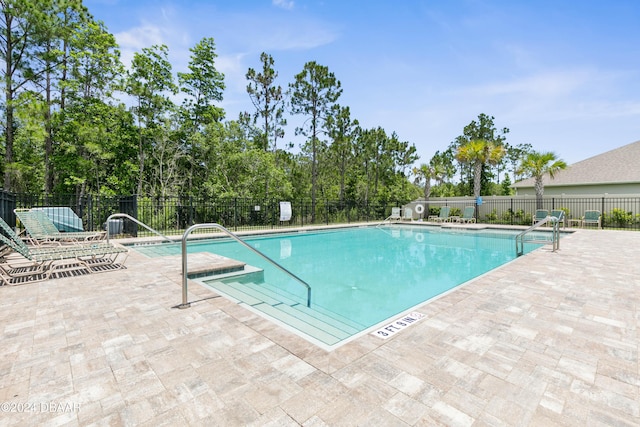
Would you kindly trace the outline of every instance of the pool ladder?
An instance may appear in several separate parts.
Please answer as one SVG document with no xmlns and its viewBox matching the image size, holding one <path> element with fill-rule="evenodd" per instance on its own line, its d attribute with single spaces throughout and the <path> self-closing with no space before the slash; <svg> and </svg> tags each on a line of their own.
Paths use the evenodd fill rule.
<svg viewBox="0 0 640 427">
<path fill-rule="evenodd" d="M 527 229 L 517 235 L 515 239 L 516 247 L 516 256 L 521 256 L 524 252 L 524 244 L 526 240 L 527 243 L 546 244 L 552 243 L 552 251 L 554 252 L 559 249 L 559 236 L 560 234 L 559 225 L 564 214 L 562 212 L 559 217 L 549 216 L 537 222 Z M 547 240 L 539 240 L 533 239 L 525 240 L 526 234 L 538 228 L 547 223 L 551 223 L 552 227 L 552 237 L 551 241 Z"/>
<path fill-rule="evenodd" d="M 111 220 L 115 218 L 126 218 L 134 222 L 166 240 L 173 243 L 173 240 L 154 229 L 148 226 L 137 219 L 127 214 L 123 213 L 118 213 L 110 215 L 107 219 L 106 224 L 106 240 L 109 244 L 110 231 L 111 227 L 109 225 Z"/>
<path fill-rule="evenodd" d="M 250 245 L 226 228 L 219 224 L 215 223 L 204 223 L 192 225 L 184 233 L 182 239 L 182 304 L 178 305 L 177 307 L 182 309 L 190 307 L 187 294 L 187 250 L 186 252 L 188 235 L 196 229 L 209 228 L 215 228 L 225 233 L 230 237 L 245 247 L 258 255 L 291 277 L 295 279 L 306 288 L 307 296 L 306 306 L 310 308 L 311 300 L 311 288 L 309 284 L 266 255 Z"/>
</svg>

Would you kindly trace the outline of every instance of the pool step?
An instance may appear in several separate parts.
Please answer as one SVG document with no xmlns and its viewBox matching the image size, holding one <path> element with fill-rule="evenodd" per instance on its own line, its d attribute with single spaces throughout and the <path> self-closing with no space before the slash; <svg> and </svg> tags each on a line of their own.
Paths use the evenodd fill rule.
<svg viewBox="0 0 640 427">
<path fill-rule="evenodd" d="M 238 278 L 240 282 L 251 288 L 255 292 L 263 293 L 267 295 L 271 295 L 276 299 L 293 307 L 304 310 L 309 310 L 301 299 L 292 295 L 276 286 L 264 281 L 264 276 L 247 275 Z M 356 332 L 366 328 L 368 325 L 359 324 L 324 307 L 313 303 L 313 294 L 312 297 L 312 305 L 311 309 L 314 316 L 329 322 L 333 322 L 337 325 L 345 325 Z M 243 280 L 250 276 L 253 280 L 247 281 Z"/>
<path fill-rule="evenodd" d="M 214 276 L 223 277 L 231 275 L 243 274 L 248 272 L 257 270 L 243 262 L 228 258 L 208 253 L 197 253 L 190 256 L 188 270 L 188 277 L 191 279 L 210 276 Z"/>
<path fill-rule="evenodd" d="M 280 292 L 274 291 L 275 287 L 262 283 L 251 282 L 246 280 L 238 281 L 204 280 L 204 284 L 241 303 L 248 305 L 270 317 L 279 321 L 318 341 L 328 345 L 334 345 L 360 331 L 363 327 L 343 319 L 339 316 L 329 314 L 325 311 L 307 307 L 299 302 L 287 297 Z"/>
<path fill-rule="evenodd" d="M 548 244 L 553 243 L 553 241 L 551 233 L 544 233 L 546 234 L 538 233 L 535 234 L 531 233 L 534 235 L 528 236 L 528 238 L 523 238 L 523 243 L 527 244 Z"/>
<path fill-rule="evenodd" d="M 317 318 L 322 321 L 355 333 L 366 328 L 369 325 L 362 325 L 323 307 L 313 303 L 313 296 L 312 299 L 312 306 L 308 307 L 298 298 L 293 297 L 287 298 L 288 293 L 271 284 L 264 282 L 264 280 L 255 280 L 244 284 L 256 292 L 268 295 L 272 295 L 274 299 L 278 300 L 284 304 Z"/>
<path fill-rule="evenodd" d="M 339 329 L 344 330 L 352 334 L 361 330 L 365 327 L 356 323 L 316 306 L 309 307 L 284 295 L 274 286 L 264 283 L 247 282 L 247 283 L 234 282 L 226 284 L 252 298 L 254 302 L 264 303 L 276 307 L 285 312 L 292 315 L 297 315 L 305 319 L 310 323 L 318 322 L 326 324 Z M 250 302 L 240 299 L 242 301 L 248 304 Z"/>
<path fill-rule="evenodd" d="M 528 244 L 547 244 L 554 243 L 552 242 L 554 241 L 550 240 L 532 239 L 530 240 L 524 240 L 523 243 Z"/>
</svg>

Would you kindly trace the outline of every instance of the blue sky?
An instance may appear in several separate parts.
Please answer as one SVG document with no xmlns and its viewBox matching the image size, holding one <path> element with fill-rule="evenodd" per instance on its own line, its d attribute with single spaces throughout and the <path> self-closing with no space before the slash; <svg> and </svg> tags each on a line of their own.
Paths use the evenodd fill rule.
<svg viewBox="0 0 640 427">
<path fill-rule="evenodd" d="M 259 58 L 262 51 L 273 56 L 280 84 L 285 89 L 309 60 L 328 67 L 342 84 L 343 93 L 338 102 L 350 107 L 352 115 L 365 129 L 379 126 L 416 145 L 421 162 L 428 162 L 435 152 L 444 150 L 481 113 L 495 117 L 496 128 L 509 127 L 509 144 L 530 143 L 537 151 L 553 151 L 570 164 L 640 139 L 640 0 L 622 0 L 370 0 L 84 0 L 94 17 L 104 22 L 121 47 L 123 61 L 128 67 L 133 53 L 154 44 L 167 44 L 174 73 L 186 70 L 191 48 L 204 37 L 214 37 L 218 54 L 217 69 L 225 74 L 226 89 L 222 105 L 229 119 L 236 119 L 240 111 L 254 111 L 245 89 L 247 68 L 261 69 Z M 295 140 L 293 126 L 287 129 L 286 140 Z"/>
</svg>

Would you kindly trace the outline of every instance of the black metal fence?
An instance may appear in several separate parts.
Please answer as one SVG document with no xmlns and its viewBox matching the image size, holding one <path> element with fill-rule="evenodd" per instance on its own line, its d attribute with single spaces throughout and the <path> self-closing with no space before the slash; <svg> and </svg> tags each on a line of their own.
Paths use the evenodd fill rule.
<svg viewBox="0 0 640 427">
<path fill-rule="evenodd" d="M 605 196 L 601 197 L 545 197 L 540 208 L 535 199 L 510 198 L 509 200 L 489 199 L 482 205 L 480 211 L 484 213 L 485 222 L 494 223 L 520 224 L 530 225 L 536 209 L 555 210 L 563 210 L 567 222 L 576 220 L 575 225 L 579 224 L 579 220 L 585 215 L 585 211 L 592 210 L 600 212 L 602 216 L 602 228 L 629 229 L 640 229 L 640 197 L 615 197 Z"/>
<path fill-rule="evenodd" d="M 175 197 L 155 198 L 132 196 L 38 196 L 23 194 L 14 194 L 0 191 L 0 216 L 11 226 L 16 226 L 16 219 L 12 209 L 18 208 L 67 207 L 71 209 L 70 215 L 75 215 L 81 219 L 85 230 L 105 230 L 107 217 L 115 213 L 126 213 L 154 229 L 168 235 L 182 234 L 190 225 L 201 223 L 218 223 L 233 231 L 269 229 L 312 225 L 361 222 L 382 220 L 390 215 L 392 207 L 401 205 L 397 203 L 382 204 L 372 203 L 345 203 L 337 201 L 319 200 L 314 205 L 309 201 L 291 201 L 291 218 L 287 221 L 280 221 L 280 200 L 255 200 L 240 198 L 213 199 L 186 197 Z M 148 234 L 146 230 L 125 219 L 123 223 L 123 234 L 135 236 Z"/>
<path fill-rule="evenodd" d="M 616 196 L 612 195 L 596 196 L 550 196 L 544 197 L 540 206 L 535 197 L 527 196 L 496 196 L 482 197 L 481 203 L 477 204 L 475 199 L 469 197 L 433 198 L 427 202 L 423 201 L 412 202 L 406 205 L 415 209 L 420 204 L 427 205 L 423 208 L 424 216 L 437 214 L 441 206 L 451 206 L 451 215 L 460 215 L 465 206 L 477 206 L 476 213 L 477 221 L 481 223 L 513 225 L 531 225 L 536 209 L 555 210 L 563 210 L 568 224 L 579 225 L 581 219 L 587 210 L 595 210 L 602 214 L 602 228 L 640 230 L 640 196 Z"/>
<path fill-rule="evenodd" d="M 213 199 L 186 197 L 155 198 L 132 196 L 104 196 L 88 195 L 80 197 L 71 195 L 43 196 L 10 193 L 0 190 L 0 216 L 13 227 L 17 224 L 13 208 L 66 207 L 81 219 L 84 229 L 93 231 L 105 229 L 107 217 L 115 213 L 126 213 L 164 234 L 180 234 L 191 225 L 201 223 L 218 223 L 233 231 L 271 229 L 311 225 L 381 221 L 389 216 L 393 207 L 399 206 L 413 208 L 413 219 L 425 219 L 431 214 L 437 215 L 441 206 L 452 206 L 451 215 L 460 215 L 465 206 L 477 206 L 476 214 L 478 223 L 514 225 L 531 225 L 533 216 L 539 207 L 535 197 L 520 196 L 516 197 L 500 196 L 484 197 L 480 205 L 471 197 L 433 198 L 427 202 L 423 201 L 384 203 L 348 203 L 318 199 L 314 207 L 310 200 L 291 201 L 291 217 L 289 221 L 280 221 L 280 200 L 255 200 L 239 198 Z M 565 196 L 543 197 L 542 209 L 552 210 L 563 209 L 567 219 L 577 220 L 572 224 L 577 224 L 586 210 L 596 210 L 602 213 L 602 228 L 640 230 L 640 196 L 620 197 L 609 196 L 595 197 Z M 124 234 L 133 236 L 146 235 L 147 231 L 139 227 L 132 221 L 124 220 L 122 229 Z"/>
</svg>

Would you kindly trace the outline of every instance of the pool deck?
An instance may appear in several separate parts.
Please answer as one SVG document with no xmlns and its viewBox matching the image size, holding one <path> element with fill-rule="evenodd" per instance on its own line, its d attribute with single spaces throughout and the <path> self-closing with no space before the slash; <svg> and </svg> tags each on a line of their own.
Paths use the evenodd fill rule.
<svg viewBox="0 0 640 427">
<path fill-rule="evenodd" d="M 0 286 L 0 426 L 28 425 L 83 426 L 265 425 L 284 426 L 364 425 L 397 426 L 640 426 L 640 232 L 581 230 L 562 239 L 558 253 L 544 247 L 485 275 L 416 310 L 426 317 L 386 340 L 369 334 L 328 352 L 198 285 L 189 288 L 190 309 L 172 308 L 181 302 L 180 265 L 161 259 L 149 259 L 133 252 L 125 270 L 16 286 Z"/>
</svg>

